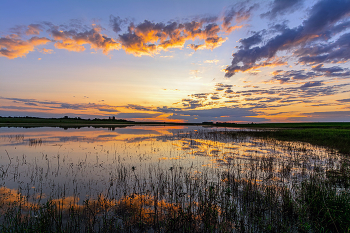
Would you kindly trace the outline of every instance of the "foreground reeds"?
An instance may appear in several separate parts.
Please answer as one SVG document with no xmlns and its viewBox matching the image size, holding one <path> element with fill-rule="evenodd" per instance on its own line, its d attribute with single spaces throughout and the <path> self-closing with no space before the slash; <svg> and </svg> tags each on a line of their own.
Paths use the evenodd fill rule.
<svg viewBox="0 0 350 233">
<path fill-rule="evenodd" d="M 51 200 L 44 204 L 37 204 L 26 201 L 24 196 L 18 194 L 11 190 L 2 190 L 0 228 L 0 232 L 143 232 L 147 231 L 166 232 L 348 232 L 350 228 L 350 204 L 349 181 L 348 173 L 339 172 L 337 177 L 332 176 L 328 178 L 316 173 L 300 184 L 294 184 L 289 187 L 282 185 L 271 185 L 259 183 L 255 171 L 250 172 L 247 177 L 241 177 L 233 171 L 228 171 L 217 175 L 218 182 L 207 182 L 208 178 L 205 174 L 195 176 L 189 171 L 184 171 L 176 167 L 170 171 L 158 171 L 158 177 L 150 182 L 142 181 L 127 189 L 137 191 L 126 195 L 119 199 L 100 196 L 94 200 L 85 200 L 83 204 L 77 204 L 75 199 L 70 197 L 57 200 Z M 124 182 L 121 177 L 120 183 Z"/>
</svg>

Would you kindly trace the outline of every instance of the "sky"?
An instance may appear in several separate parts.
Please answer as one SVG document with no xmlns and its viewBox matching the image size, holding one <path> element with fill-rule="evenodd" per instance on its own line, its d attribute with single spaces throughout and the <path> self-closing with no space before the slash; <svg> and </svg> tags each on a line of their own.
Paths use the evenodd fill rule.
<svg viewBox="0 0 350 233">
<path fill-rule="evenodd" d="M 107 118 L 113 115 L 117 118 L 137 121 L 198 122 L 210 121 L 217 122 L 335 122 L 350 121 L 350 0 L 288 0 L 254 1 L 222 0 L 218 1 L 200 0 L 132 0 L 128 1 L 106 0 L 87 0 L 83 1 L 69 0 L 2 0 L 0 11 L 0 116 L 61 117 L 65 116 L 87 118 Z"/>
</svg>

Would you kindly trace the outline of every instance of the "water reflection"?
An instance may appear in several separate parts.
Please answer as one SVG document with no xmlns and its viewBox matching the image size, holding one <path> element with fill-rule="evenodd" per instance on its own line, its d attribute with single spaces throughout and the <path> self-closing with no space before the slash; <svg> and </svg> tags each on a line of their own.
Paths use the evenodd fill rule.
<svg viewBox="0 0 350 233">
<path fill-rule="evenodd" d="M 243 136 L 233 136 L 224 131 L 219 133 L 217 129 L 189 126 L 133 126 L 111 130 L 104 128 L 61 129 L 57 128 L 14 128 L 2 130 L 0 134 L 0 176 L 2 189 L 16 190 L 26 197 L 27 202 L 44 202 L 50 199 L 59 200 L 65 197 L 73 197 L 77 204 L 82 204 L 83 200 L 97 198 L 101 195 L 119 200 L 135 193 L 141 193 L 145 190 L 150 189 L 153 180 L 159 179 L 159 173 L 169 177 L 174 170 L 186 172 L 194 177 L 205 174 L 208 182 L 220 181 L 225 182 L 226 178 L 219 177 L 218 172 L 228 171 L 235 174 L 235 180 L 243 180 L 248 178 L 253 172 L 257 183 L 273 185 L 280 183 L 288 185 L 293 182 L 299 182 L 316 169 L 320 171 L 334 169 L 341 164 L 340 157 L 336 154 L 331 154 L 326 149 L 313 146 L 309 144 L 296 142 L 282 142 L 274 140 L 265 140 Z M 10 191 L 7 195 L 14 196 L 15 191 Z"/>
</svg>

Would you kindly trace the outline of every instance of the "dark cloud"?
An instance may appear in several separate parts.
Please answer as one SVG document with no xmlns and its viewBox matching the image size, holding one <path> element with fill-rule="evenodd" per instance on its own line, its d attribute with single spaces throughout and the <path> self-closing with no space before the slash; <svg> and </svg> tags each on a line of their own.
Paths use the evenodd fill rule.
<svg viewBox="0 0 350 233">
<path fill-rule="evenodd" d="M 226 93 L 232 93 L 231 87 L 232 89 L 233 85 L 227 84 L 217 83 L 215 86 L 215 90 L 218 91 L 224 91 L 224 89 Z"/>
<path fill-rule="evenodd" d="M 304 33 L 312 34 L 316 34 L 325 28 L 332 26 L 345 16 L 348 16 L 350 9 L 350 1 L 346 0 L 321 0 L 314 5 L 311 10 L 309 18 L 303 22 L 304 28 Z"/>
<path fill-rule="evenodd" d="M 292 70 L 288 71 L 282 71 L 274 72 L 276 75 L 273 76 L 271 80 L 279 82 L 281 84 L 293 81 L 296 82 L 294 81 L 302 80 L 311 79 L 315 77 L 320 76 L 314 72 L 306 72 L 303 70 Z"/>
<path fill-rule="evenodd" d="M 39 110 L 48 110 L 45 108 L 36 107 L 32 107 L 16 106 L 0 106 L 1 109 L 5 109 L 18 110 L 28 111 Z"/>
<path fill-rule="evenodd" d="M 350 98 L 348 99 L 344 99 L 336 100 L 339 102 L 345 103 L 349 103 L 350 102 Z"/>
<path fill-rule="evenodd" d="M 220 108 L 207 109 L 199 110 L 193 110 L 178 112 L 169 117 L 169 119 L 182 119 L 189 122 L 193 122 L 214 121 L 239 121 L 250 122 L 255 121 L 253 122 L 269 121 L 268 119 L 257 117 L 258 115 L 257 113 L 253 112 L 252 108 L 236 108 L 222 107 Z"/>
<path fill-rule="evenodd" d="M 271 20 L 275 18 L 280 15 L 284 15 L 288 13 L 291 13 L 295 11 L 300 8 L 303 4 L 304 0 L 274 0 L 274 2 L 270 5 L 271 10 L 263 14 L 261 14 L 261 17 L 265 17 L 270 19 Z"/>
<path fill-rule="evenodd" d="M 241 48 L 245 49 L 249 49 L 251 46 L 256 45 L 262 42 L 263 38 L 262 35 L 265 31 L 266 30 L 262 30 L 262 31 L 255 33 L 251 36 L 247 38 L 243 39 L 241 39 L 238 41 L 242 44 Z"/>
<path fill-rule="evenodd" d="M 350 33 L 345 33 L 338 38 L 335 42 L 331 43 L 314 45 L 301 49 L 297 50 L 296 53 L 299 57 L 298 61 L 303 64 L 309 64 L 330 63 L 347 62 L 350 58 Z"/>
<path fill-rule="evenodd" d="M 47 108 L 44 110 L 53 109 L 63 109 L 80 110 L 95 109 L 104 112 L 119 112 L 116 108 L 118 107 L 106 104 L 85 103 L 81 104 L 75 104 L 65 103 L 54 101 L 40 101 L 33 99 L 13 98 L 0 97 L 0 99 L 8 100 L 13 102 L 16 103 L 22 103 L 26 105 L 34 106 L 38 106 L 42 108 Z"/>
<path fill-rule="evenodd" d="M 37 109 L 32 109 L 28 111 L 21 111 L 23 110 L 15 111 L 0 110 L 0 116 L 6 117 L 10 116 L 15 117 L 25 117 L 23 116 L 36 117 L 55 118 L 60 118 L 65 116 L 76 117 L 80 117 L 85 119 L 92 118 L 102 118 L 107 116 L 104 114 L 99 115 L 95 114 L 78 114 L 69 112 L 63 113 L 53 113 L 46 111 L 37 111 Z"/>
<path fill-rule="evenodd" d="M 328 120 L 329 121 L 348 121 L 350 116 L 350 111 L 331 111 L 327 112 L 318 112 L 304 113 L 300 114 L 303 116 L 307 116 L 309 121 L 315 121 L 315 119 L 321 119 L 324 121 Z"/>
<path fill-rule="evenodd" d="M 125 119 L 134 118 L 145 118 L 143 119 L 150 118 L 154 118 L 161 115 L 162 114 L 156 113 L 157 114 L 143 113 L 120 113 L 116 115 L 116 117 Z"/>
<path fill-rule="evenodd" d="M 200 93 L 196 94 L 192 94 L 191 97 L 196 98 L 200 98 L 207 99 L 207 98 L 210 93 Z"/>
<path fill-rule="evenodd" d="M 350 77 L 350 71 L 347 69 L 343 68 L 339 66 L 326 67 L 325 68 L 323 64 L 319 64 L 312 67 L 312 71 L 298 70 L 292 70 L 288 71 L 278 70 L 273 72 L 274 76 L 272 77 L 270 81 L 275 82 L 277 82 L 281 84 L 288 83 L 294 83 L 303 80 L 312 79 L 323 76 L 330 77 Z"/>
<path fill-rule="evenodd" d="M 210 105 L 212 104 L 204 101 L 206 100 L 198 99 L 182 99 L 182 106 L 188 109 L 195 109 L 201 107 L 208 106 L 206 105 Z"/>
<path fill-rule="evenodd" d="M 118 33 L 123 30 L 122 29 L 121 26 L 125 24 L 129 20 L 123 19 L 122 19 L 118 16 L 116 17 L 112 15 L 110 17 L 110 24 L 114 32 Z"/>
<path fill-rule="evenodd" d="M 222 98 L 219 96 L 214 95 L 210 97 L 212 100 L 218 100 Z"/>
<path fill-rule="evenodd" d="M 144 111 L 151 111 L 154 109 L 152 108 L 143 106 L 134 104 L 129 104 L 126 106 L 124 106 L 125 108 L 137 110 Z"/>
<path fill-rule="evenodd" d="M 325 73 L 330 74 L 337 72 L 341 72 L 345 70 L 344 69 L 338 66 L 328 67 L 330 68 L 325 68 L 324 69 L 323 64 L 319 64 L 319 65 L 312 67 L 312 71 L 313 70 L 317 72 L 321 72 Z"/>
<path fill-rule="evenodd" d="M 168 113 L 172 113 L 183 110 L 180 108 L 170 108 L 166 106 L 162 106 L 164 107 L 158 107 L 154 110 L 157 112 Z"/>
<path fill-rule="evenodd" d="M 24 105 L 34 106 L 38 106 L 36 103 L 28 102 L 23 104 L 26 104 Z"/>
<path fill-rule="evenodd" d="M 226 68 L 226 77 L 231 77 L 238 72 L 244 72 L 253 68 L 258 65 L 257 62 L 264 59 L 272 59 L 278 51 L 297 49 L 303 47 L 316 40 L 328 40 L 329 38 L 324 37 L 325 33 L 329 32 L 338 22 L 348 16 L 350 12 L 350 1 L 346 0 L 321 0 L 314 5 L 309 12 L 309 16 L 300 26 L 293 28 L 289 28 L 287 27 L 281 28 L 281 32 L 267 41 L 264 45 L 250 48 L 250 47 L 242 45 L 238 51 L 233 54 L 232 64 Z M 334 51 L 333 57 L 347 57 L 343 50 L 339 51 Z M 320 57 L 318 62 L 321 62 L 332 59 L 328 56 L 324 57 Z M 338 43 L 348 43 L 349 40 L 339 38 Z M 260 32 L 256 32 L 253 37 L 259 38 Z M 310 62 L 305 58 L 299 61 L 305 63 Z"/>
<path fill-rule="evenodd" d="M 120 112 L 120 111 L 116 109 L 102 108 L 98 108 L 99 111 L 106 112 L 111 112 L 115 113 L 116 112 Z"/>
</svg>

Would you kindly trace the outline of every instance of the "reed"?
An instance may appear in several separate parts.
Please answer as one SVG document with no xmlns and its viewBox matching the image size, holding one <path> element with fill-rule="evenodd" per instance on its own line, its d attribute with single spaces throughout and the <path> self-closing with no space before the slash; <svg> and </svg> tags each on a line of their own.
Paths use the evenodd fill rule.
<svg viewBox="0 0 350 233">
<path fill-rule="evenodd" d="M 306 144 L 272 139 L 253 139 L 245 133 L 209 132 L 181 132 L 166 140 L 181 141 L 184 148 L 197 149 L 191 154 L 197 154 L 201 150 L 200 145 L 210 142 L 207 153 L 225 166 L 203 168 L 200 172 L 190 166 L 185 167 L 174 164 L 170 167 L 165 167 L 158 164 L 149 164 L 143 168 L 133 165 L 125 165 L 116 155 L 111 163 L 116 164 L 106 183 L 106 191 L 93 198 L 81 200 L 76 196 L 65 196 L 63 192 L 57 191 L 57 199 L 52 198 L 42 203 L 39 198 L 35 199 L 25 194 L 25 190 L 17 190 L 0 187 L 0 232 L 7 232 L 346 232 L 350 231 L 350 187 L 349 179 L 350 163 L 346 156 L 332 153 L 325 159 L 318 158 Z M 272 149 L 267 153 L 247 159 L 235 155 L 234 159 L 228 155 L 218 157 L 226 143 L 233 140 L 238 143 L 251 143 L 252 148 L 263 148 L 268 144 L 272 148 L 282 147 L 289 156 L 281 157 Z M 29 165 L 34 181 L 39 182 L 44 173 L 36 164 Z M 3 167 L 1 179 L 18 176 L 15 169 L 10 170 Z M 81 168 L 89 164 L 75 164 L 72 168 L 73 175 L 82 172 Z"/>
</svg>

